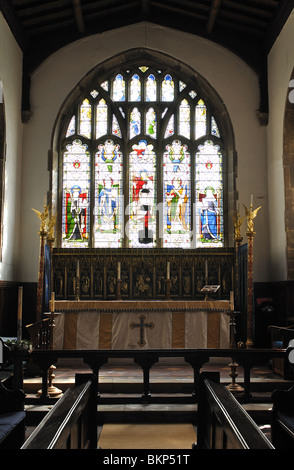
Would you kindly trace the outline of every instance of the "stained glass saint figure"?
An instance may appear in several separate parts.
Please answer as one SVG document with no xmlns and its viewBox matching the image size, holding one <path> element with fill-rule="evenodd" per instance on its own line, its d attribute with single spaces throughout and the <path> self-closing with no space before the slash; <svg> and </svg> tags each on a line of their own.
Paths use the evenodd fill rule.
<svg viewBox="0 0 294 470">
<path fill-rule="evenodd" d="M 169 74 L 167 74 L 164 78 L 163 82 L 162 83 L 162 101 L 173 101 L 174 99 L 174 82 L 171 75 Z"/>
<path fill-rule="evenodd" d="M 95 196 L 96 202 L 94 214 L 95 218 L 95 247 L 99 246 L 116 247 L 120 246 L 122 239 L 121 231 L 122 227 L 120 197 L 122 194 L 122 154 L 119 145 L 114 143 L 111 139 L 107 139 L 104 144 L 100 144 L 95 159 Z"/>
<path fill-rule="evenodd" d="M 130 211 L 129 234 L 129 241 L 130 247 L 137 247 L 141 246 L 150 247 L 155 246 L 156 240 L 156 217 L 155 213 L 156 197 L 156 177 L 155 154 L 153 150 L 153 146 L 149 144 L 145 140 L 141 140 L 137 144 L 133 146 L 133 150 L 130 155 Z"/>
<path fill-rule="evenodd" d="M 141 99 L 141 83 L 140 78 L 138 74 L 134 74 L 131 80 L 130 89 L 130 101 L 140 101 Z"/>
<path fill-rule="evenodd" d="M 71 144 L 67 145 L 66 150 L 63 156 L 63 222 L 63 246 L 83 246 L 88 244 L 89 232 L 89 224 L 90 190 L 90 156 L 86 146 L 80 140 L 76 140 Z"/>
<path fill-rule="evenodd" d="M 167 145 L 164 155 L 164 193 L 165 213 L 164 236 L 164 246 L 170 246 L 187 247 L 190 243 L 190 208 L 191 204 L 190 197 L 190 155 L 187 150 L 187 146 L 182 145 L 180 141 L 176 140 L 171 144 Z"/>
<path fill-rule="evenodd" d="M 146 84 L 146 101 L 156 101 L 157 97 L 157 85 L 155 77 L 153 74 L 150 74 L 147 79 Z"/>
<path fill-rule="evenodd" d="M 141 114 L 138 109 L 137 107 L 133 109 L 130 115 L 130 138 L 132 138 L 140 134 L 141 132 Z"/>
<path fill-rule="evenodd" d="M 118 74 L 115 78 L 114 82 L 113 83 L 113 100 L 116 101 L 125 101 L 125 81 L 122 74 Z"/>
<path fill-rule="evenodd" d="M 196 244 L 198 247 L 203 246 L 222 246 L 223 240 L 222 207 L 222 156 L 219 150 L 219 146 L 215 145 L 212 141 L 206 141 L 204 145 L 200 145 L 196 157 L 196 205 L 198 216 L 196 221 L 197 225 L 197 240 Z"/>
</svg>

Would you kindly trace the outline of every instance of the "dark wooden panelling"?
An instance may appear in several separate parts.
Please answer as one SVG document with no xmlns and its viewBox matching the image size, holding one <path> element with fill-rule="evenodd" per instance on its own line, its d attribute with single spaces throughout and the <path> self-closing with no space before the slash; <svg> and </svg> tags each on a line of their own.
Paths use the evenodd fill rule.
<svg viewBox="0 0 294 470">
<path fill-rule="evenodd" d="M 37 283 L 21 283 L 6 281 L 0 281 L 0 336 L 9 337 L 16 337 L 17 333 L 17 320 L 18 298 L 18 287 L 23 285 L 23 306 L 22 313 L 23 337 L 26 337 L 26 332 L 25 325 L 35 321 L 36 305 L 36 297 Z"/>
</svg>

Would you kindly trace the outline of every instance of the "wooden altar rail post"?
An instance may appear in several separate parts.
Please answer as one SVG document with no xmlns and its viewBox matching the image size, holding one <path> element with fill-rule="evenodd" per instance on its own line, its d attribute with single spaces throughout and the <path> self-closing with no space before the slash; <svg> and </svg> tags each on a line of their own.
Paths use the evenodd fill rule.
<svg viewBox="0 0 294 470">
<path fill-rule="evenodd" d="M 53 398 L 49 398 L 47 378 L 49 369 L 51 365 L 56 363 L 59 358 L 82 358 L 85 364 L 88 364 L 97 378 L 97 393 L 100 398 L 98 385 L 99 381 L 99 371 L 102 365 L 106 364 L 109 358 L 131 358 L 143 368 L 143 389 L 142 400 L 151 400 L 149 377 L 149 372 L 152 366 L 162 357 L 181 357 L 192 366 L 194 373 L 194 377 L 193 388 L 191 396 L 186 398 L 175 397 L 171 398 L 176 401 L 186 402 L 195 402 L 198 398 L 200 370 L 206 362 L 208 364 L 210 358 L 223 357 L 235 357 L 238 363 L 243 367 L 244 373 L 244 392 L 242 396 L 238 396 L 238 399 L 244 403 L 250 402 L 251 398 L 251 390 L 250 375 L 252 367 L 257 364 L 266 360 L 270 360 L 274 357 L 286 359 L 288 354 L 287 349 L 234 349 L 216 349 L 209 348 L 205 349 L 175 349 L 133 350 L 34 350 L 32 353 L 23 355 L 25 361 L 28 356 L 42 369 L 42 393 L 39 398 L 48 403 L 52 402 Z M 152 400 L 156 401 L 156 397 Z"/>
</svg>

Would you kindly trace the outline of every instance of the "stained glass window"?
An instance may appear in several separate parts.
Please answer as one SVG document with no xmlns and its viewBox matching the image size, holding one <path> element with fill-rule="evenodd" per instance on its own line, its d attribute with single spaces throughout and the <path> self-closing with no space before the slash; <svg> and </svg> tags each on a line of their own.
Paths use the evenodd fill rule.
<svg viewBox="0 0 294 470">
<path fill-rule="evenodd" d="M 113 100 L 116 101 L 124 101 L 125 99 L 125 81 L 122 75 L 123 74 L 118 74 L 115 78 L 114 82 L 113 83 Z"/>
<path fill-rule="evenodd" d="M 181 103 L 179 109 L 179 134 L 189 139 L 190 137 L 190 107 L 187 100 L 185 98 Z"/>
<path fill-rule="evenodd" d="M 130 101 L 140 101 L 141 99 L 141 83 L 140 78 L 138 74 L 134 74 L 131 80 L 130 89 Z"/>
<path fill-rule="evenodd" d="M 130 218 L 129 223 L 129 247 L 152 247 L 156 246 L 156 214 L 155 210 L 156 202 L 156 156 L 152 145 L 148 144 L 146 140 L 140 140 L 137 144 L 133 145 L 129 160 L 129 173 L 130 201 L 129 214 Z"/>
<path fill-rule="evenodd" d="M 62 188 L 61 247 L 69 247 L 141 248 L 156 247 L 166 248 L 171 247 L 183 248 L 218 247 L 224 245 L 223 184 L 223 144 L 217 115 L 207 98 L 203 98 L 196 81 L 178 76 L 176 71 L 141 65 L 137 67 L 124 67 L 98 80 L 92 80 L 87 93 L 80 97 L 76 113 L 69 117 L 64 130 L 63 150 L 61 154 L 63 169 L 60 182 Z"/>
<path fill-rule="evenodd" d="M 151 136 L 152 138 L 156 138 L 157 131 L 157 127 L 156 120 L 157 122 L 156 114 L 153 108 L 151 108 L 147 111 L 146 116 L 146 134 Z"/>
<path fill-rule="evenodd" d="M 130 138 L 132 138 L 140 134 L 141 132 L 141 114 L 138 109 L 137 107 L 133 109 L 130 115 Z"/>
<path fill-rule="evenodd" d="M 121 245 L 122 233 L 122 206 L 121 201 L 122 193 L 123 161 L 119 144 L 115 144 L 113 140 L 109 139 L 98 146 L 98 151 L 95 155 L 95 195 L 94 218 L 94 234 L 95 246 L 100 247 L 118 247 Z"/>
<path fill-rule="evenodd" d="M 80 108 L 80 134 L 88 138 L 91 138 L 91 129 L 92 113 L 92 109 L 88 99 L 85 99 L 82 104 Z"/>
<path fill-rule="evenodd" d="M 205 246 L 208 247 L 223 246 L 223 195 L 222 172 L 222 155 L 220 151 L 220 147 L 210 140 L 206 140 L 204 144 L 199 146 L 199 149 L 196 155 L 196 169 L 195 173 L 196 177 L 196 235 L 197 239 L 196 244 L 197 247 Z"/>
<path fill-rule="evenodd" d="M 106 103 L 104 99 L 101 99 L 98 104 L 96 108 L 96 138 L 98 138 L 106 134 L 107 134 L 108 120 L 108 108 Z"/>
<path fill-rule="evenodd" d="M 186 145 L 182 145 L 181 141 L 175 139 L 172 144 L 168 144 L 164 153 L 163 167 L 164 205 L 164 219 L 163 223 L 164 231 L 164 247 L 190 247 L 191 200 L 190 181 L 191 175 L 190 166 L 190 155 Z"/>
<path fill-rule="evenodd" d="M 163 82 L 162 83 L 162 101 L 166 102 L 167 101 L 173 101 L 174 99 L 174 82 L 171 75 L 169 74 L 167 74 L 164 78 Z"/>
<path fill-rule="evenodd" d="M 63 247 L 87 247 L 89 240 L 89 225 L 90 203 L 90 154 L 87 145 L 82 144 L 81 140 L 74 140 L 72 144 L 67 145 L 66 150 L 63 154 L 63 200 L 62 221 Z"/>
<path fill-rule="evenodd" d="M 206 134 L 206 107 L 202 99 L 200 99 L 196 107 L 195 118 L 195 133 L 196 139 L 200 138 Z"/>
<path fill-rule="evenodd" d="M 147 79 L 146 84 L 146 101 L 156 101 L 157 97 L 157 83 L 154 75 L 152 74 L 150 74 Z"/>
</svg>

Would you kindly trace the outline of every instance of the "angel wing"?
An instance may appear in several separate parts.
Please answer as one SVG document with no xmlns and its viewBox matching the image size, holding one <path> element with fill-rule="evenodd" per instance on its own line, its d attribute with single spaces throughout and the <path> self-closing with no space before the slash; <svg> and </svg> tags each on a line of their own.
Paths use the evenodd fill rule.
<svg viewBox="0 0 294 470">
<path fill-rule="evenodd" d="M 246 216 L 252 218 L 250 219 L 254 219 L 256 217 L 257 213 L 260 209 L 263 206 L 260 206 L 256 209 L 254 211 L 250 212 L 250 208 L 249 210 L 243 203 L 244 209 L 245 207 L 245 212 Z"/>
<path fill-rule="evenodd" d="M 262 206 L 259 206 L 258 208 L 253 211 L 252 212 L 252 218 L 255 218 L 257 214 L 257 213 L 260 209 Z"/>
<path fill-rule="evenodd" d="M 48 217 L 49 209 L 50 206 L 49 205 L 45 206 L 44 204 L 44 211 L 42 212 L 32 208 L 32 209 L 37 215 L 41 221 L 41 226 L 40 231 L 45 230 L 46 222 Z"/>
</svg>

